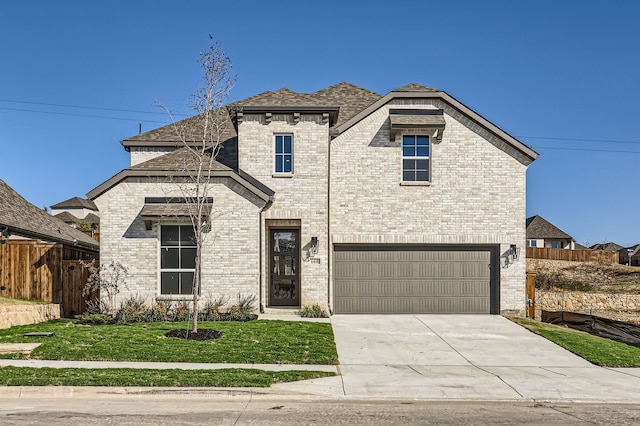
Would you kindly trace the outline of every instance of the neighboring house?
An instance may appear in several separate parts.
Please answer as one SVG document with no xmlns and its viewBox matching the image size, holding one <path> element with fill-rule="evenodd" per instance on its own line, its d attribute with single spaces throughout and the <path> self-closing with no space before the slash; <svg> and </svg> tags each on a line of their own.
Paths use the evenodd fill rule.
<svg viewBox="0 0 640 426">
<path fill-rule="evenodd" d="M 223 111 L 228 126 L 213 174 L 210 210 L 212 229 L 204 249 L 201 294 L 204 298 L 256 294 L 262 311 L 278 312 L 316 303 L 335 313 L 476 313 L 525 312 L 525 259 L 514 256 L 525 243 L 525 215 L 526 169 L 538 154 L 443 91 L 411 83 L 383 96 L 345 82 L 306 95 L 285 89 L 260 94 L 227 106 Z M 183 172 L 185 150 L 170 125 L 121 141 L 131 158 L 131 165 L 87 194 L 101 212 L 101 254 L 103 262 L 118 261 L 129 269 L 128 286 L 119 297 L 141 296 L 149 300 L 189 300 L 194 261 L 191 225 L 185 212 L 189 200 L 181 199 L 171 177 Z M 200 115 L 176 123 L 178 128 L 195 129 L 202 125 Z"/>
<path fill-rule="evenodd" d="M 61 304 L 67 316 L 87 310 L 81 290 L 84 286 L 82 268 L 77 264 L 80 259 L 87 261 L 99 258 L 99 244 L 87 235 L 73 228 L 27 201 L 0 179 L 0 296 L 18 298 L 38 299 Z"/>
<path fill-rule="evenodd" d="M 77 228 L 81 222 L 86 222 L 91 228 L 91 230 L 96 231 L 98 230 L 100 221 L 98 208 L 93 201 L 77 197 L 72 198 L 51 206 L 51 215 L 55 216 L 72 227 Z"/>
<path fill-rule="evenodd" d="M 640 266 L 640 243 L 632 246 L 618 250 L 619 255 L 621 264 L 633 266 Z"/>
<path fill-rule="evenodd" d="M 595 250 L 608 251 L 617 252 L 624 248 L 624 247 L 618 244 L 611 242 L 607 243 L 603 243 L 595 244 L 589 247 L 591 249 Z"/>
<path fill-rule="evenodd" d="M 526 230 L 527 246 L 530 247 L 547 248 L 570 249 L 576 249 L 576 244 L 574 239 L 568 234 L 555 226 L 540 216 L 536 215 L 526 219 Z"/>
</svg>

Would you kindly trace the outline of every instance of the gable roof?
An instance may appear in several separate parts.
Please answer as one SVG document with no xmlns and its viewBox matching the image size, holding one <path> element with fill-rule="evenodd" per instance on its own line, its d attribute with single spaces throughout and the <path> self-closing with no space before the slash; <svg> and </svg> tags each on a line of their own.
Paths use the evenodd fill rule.
<svg viewBox="0 0 640 426">
<path fill-rule="evenodd" d="M 99 248 L 99 243 L 83 233 L 69 226 L 59 219 L 30 203 L 4 182 L 0 178 L 0 224 L 0 228 L 9 228 L 10 233 L 29 238 L 35 238 L 43 240 L 81 246 L 94 250 Z"/>
<path fill-rule="evenodd" d="M 332 131 L 332 135 L 335 136 L 344 132 L 372 113 L 376 111 L 384 105 L 394 100 L 399 99 L 426 98 L 439 100 L 456 111 L 462 114 L 524 155 L 530 162 L 535 160 L 540 155 L 529 147 L 521 142 L 462 103 L 445 92 L 415 83 L 411 83 L 400 88 L 393 90 L 344 122 L 336 126 Z"/>
<path fill-rule="evenodd" d="M 571 236 L 558 228 L 540 216 L 536 215 L 526 219 L 526 239 L 544 239 L 553 238 L 574 240 Z"/>
<path fill-rule="evenodd" d="M 74 197 L 51 206 L 52 209 L 79 208 L 83 208 L 96 211 L 98 210 L 96 205 L 90 200 L 78 197 Z"/>
<path fill-rule="evenodd" d="M 297 109 L 318 112 L 323 111 L 333 113 L 330 121 L 331 135 L 334 137 L 347 130 L 384 105 L 396 99 L 427 98 L 437 99 L 465 116 L 521 153 L 531 162 L 539 156 L 535 151 L 484 118 L 445 92 L 437 89 L 415 83 L 411 83 L 394 90 L 384 96 L 347 82 L 342 82 L 312 93 L 299 93 L 286 88 L 264 92 L 231 104 L 214 112 L 220 114 L 223 131 L 220 141 L 224 143 L 238 136 L 232 121 L 238 113 L 245 112 L 268 110 L 293 112 Z M 122 145 L 128 150 L 133 146 L 168 146 L 175 147 L 181 145 L 181 141 L 176 135 L 176 131 L 181 132 L 186 141 L 197 141 L 202 129 L 202 114 L 122 140 Z"/>
<path fill-rule="evenodd" d="M 122 181 L 129 177 L 163 177 L 192 176 L 195 165 L 192 152 L 189 148 L 183 147 L 176 150 L 130 167 L 122 171 L 89 192 L 87 195 L 90 199 L 94 199 Z M 271 200 L 275 192 L 245 173 L 240 170 L 235 170 L 217 161 L 213 160 L 211 170 L 211 177 L 226 177 L 235 181 L 266 202 Z"/>
</svg>

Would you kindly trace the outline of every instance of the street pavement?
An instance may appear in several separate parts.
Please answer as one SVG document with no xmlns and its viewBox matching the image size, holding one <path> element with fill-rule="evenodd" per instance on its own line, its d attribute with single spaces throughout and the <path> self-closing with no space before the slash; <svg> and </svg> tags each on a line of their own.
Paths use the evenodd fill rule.
<svg viewBox="0 0 640 426">
<path fill-rule="evenodd" d="M 0 398 L 25 397 L 30 395 L 79 396 L 94 392 L 118 395 L 138 395 L 142 393 L 217 393 L 267 395 L 287 395 L 298 398 L 389 399 L 473 401 L 531 401 L 625 403 L 640 403 L 640 369 L 619 369 L 598 367 L 500 316 L 492 315 L 333 315 L 331 319 L 340 363 L 336 366 L 144 363 L 122 362 L 78 362 L 22 360 L 0 360 L 0 366 L 103 368 L 182 368 L 186 369 L 251 368 L 274 370 L 306 369 L 337 372 L 339 376 L 289 383 L 277 384 L 268 389 L 154 389 L 142 388 L 0 387 Z M 298 317 L 263 316 L 267 319 L 293 319 Z"/>
</svg>

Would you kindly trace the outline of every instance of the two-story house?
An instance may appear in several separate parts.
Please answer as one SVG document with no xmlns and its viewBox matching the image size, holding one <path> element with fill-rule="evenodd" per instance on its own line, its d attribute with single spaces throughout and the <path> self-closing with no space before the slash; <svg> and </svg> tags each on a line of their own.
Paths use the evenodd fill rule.
<svg viewBox="0 0 640 426">
<path fill-rule="evenodd" d="M 262 311 L 272 312 L 316 303 L 336 313 L 477 313 L 524 312 L 525 261 L 517 256 L 525 243 L 525 191 L 527 167 L 538 154 L 443 91 L 411 83 L 384 96 L 344 82 L 309 94 L 297 93 L 287 89 L 266 92 L 226 106 L 224 114 L 228 124 L 211 178 L 210 233 L 203 253 L 202 297 L 256 294 Z M 190 225 L 179 203 L 171 204 L 172 178 L 183 169 L 181 157 L 185 155 L 173 126 L 167 126 L 124 140 L 122 144 L 130 153 L 132 165 L 87 194 L 101 212 L 101 259 L 118 261 L 129 269 L 128 289 L 119 296 L 138 294 L 150 301 L 189 296 L 194 267 Z M 198 115 L 178 123 L 180 127 L 199 126 Z"/>
</svg>

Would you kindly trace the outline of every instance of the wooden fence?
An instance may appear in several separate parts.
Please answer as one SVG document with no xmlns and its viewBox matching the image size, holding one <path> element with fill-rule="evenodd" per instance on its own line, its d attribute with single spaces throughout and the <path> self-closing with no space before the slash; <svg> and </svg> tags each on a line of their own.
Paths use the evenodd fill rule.
<svg viewBox="0 0 640 426">
<path fill-rule="evenodd" d="M 549 248 L 527 247 L 526 250 L 526 257 L 533 259 L 544 259 L 555 260 L 574 261 L 585 262 L 589 261 L 610 263 L 615 264 L 619 263 L 619 256 L 618 252 L 614 252 L 598 250 L 581 250 L 559 249 Z"/>
<path fill-rule="evenodd" d="M 84 286 L 87 281 L 89 272 L 78 263 L 79 259 L 87 260 L 98 259 L 98 253 L 54 243 L 47 243 L 35 240 L 10 240 L 6 243 L 0 245 L 0 296 L 4 297 L 41 300 L 54 303 L 61 304 L 65 316 L 70 317 L 86 311 L 86 298 L 82 293 Z"/>
</svg>

